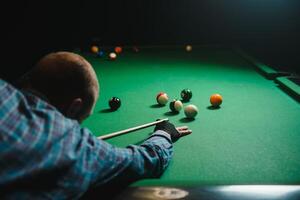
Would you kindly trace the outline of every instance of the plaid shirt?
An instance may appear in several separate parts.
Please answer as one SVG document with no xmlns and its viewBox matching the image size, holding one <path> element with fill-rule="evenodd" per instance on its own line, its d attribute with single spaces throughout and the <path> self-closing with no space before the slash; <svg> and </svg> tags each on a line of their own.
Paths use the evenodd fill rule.
<svg viewBox="0 0 300 200">
<path fill-rule="evenodd" d="M 162 131 L 154 132 L 141 146 L 131 145 L 126 148 L 118 148 L 98 139 L 86 128 L 81 128 L 77 121 L 66 118 L 51 105 L 33 95 L 25 93 L 19 91 L 9 84 L 0 79 L 0 199 L 79 199 L 88 189 L 97 187 L 100 188 L 113 181 L 118 177 L 123 176 L 128 183 L 133 180 L 137 180 L 143 178 L 151 178 L 160 176 L 169 163 L 173 153 L 172 143 L 168 134 Z"/>
</svg>

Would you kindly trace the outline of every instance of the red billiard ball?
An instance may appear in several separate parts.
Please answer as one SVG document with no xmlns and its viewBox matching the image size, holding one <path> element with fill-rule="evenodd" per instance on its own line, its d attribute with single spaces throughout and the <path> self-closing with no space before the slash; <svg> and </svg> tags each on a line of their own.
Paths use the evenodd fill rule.
<svg viewBox="0 0 300 200">
<path fill-rule="evenodd" d="M 115 53 L 120 54 L 122 51 L 122 47 L 118 46 L 116 47 L 115 48 Z"/>
</svg>

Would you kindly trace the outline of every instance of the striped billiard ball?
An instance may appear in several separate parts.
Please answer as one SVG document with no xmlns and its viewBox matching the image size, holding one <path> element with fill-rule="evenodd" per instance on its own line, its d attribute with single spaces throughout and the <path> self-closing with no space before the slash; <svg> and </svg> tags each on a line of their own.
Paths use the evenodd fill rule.
<svg viewBox="0 0 300 200">
<path fill-rule="evenodd" d="M 166 105 L 168 101 L 168 95 L 166 93 L 162 92 L 161 92 L 156 96 L 156 100 L 159 105 Z"/>
<path fill-rule="evenodd" d="M 183 107 L 183 105 L 181 101 L 179 100 L 174 100 L 170 102 L 169 107 L 171 111 L 176 113 L 180 112 L 180 111 Z"/>
</svg>

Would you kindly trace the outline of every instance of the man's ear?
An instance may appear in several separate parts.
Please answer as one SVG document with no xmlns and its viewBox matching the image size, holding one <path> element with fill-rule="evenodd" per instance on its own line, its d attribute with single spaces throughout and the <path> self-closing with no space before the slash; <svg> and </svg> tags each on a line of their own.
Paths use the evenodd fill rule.
<svg viewBox="0 0 300 200">
<path fill-rule="evenodd" d="M 74 119 L 77 119 L 81 110 L 82 110 L 83 104 L 83 102 L 81 98 L 76 98 L 74 99 L 73 99 L 66 113 L 67 117 Z"/>
</svg>

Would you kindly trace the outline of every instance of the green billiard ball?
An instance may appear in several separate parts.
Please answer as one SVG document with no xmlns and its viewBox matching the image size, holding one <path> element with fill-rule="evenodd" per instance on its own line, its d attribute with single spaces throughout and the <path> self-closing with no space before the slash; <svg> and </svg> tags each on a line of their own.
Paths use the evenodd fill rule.
<svg viewBox="0 0 300 200">
<path fill-rule="evenodd" d="M 190 101 L 191 97 L 192 99 L 192 91 L 189 89 L 185 89 L 181 91 L 181 97 L 183 102 L 187 102 Z"/>
</svg>

